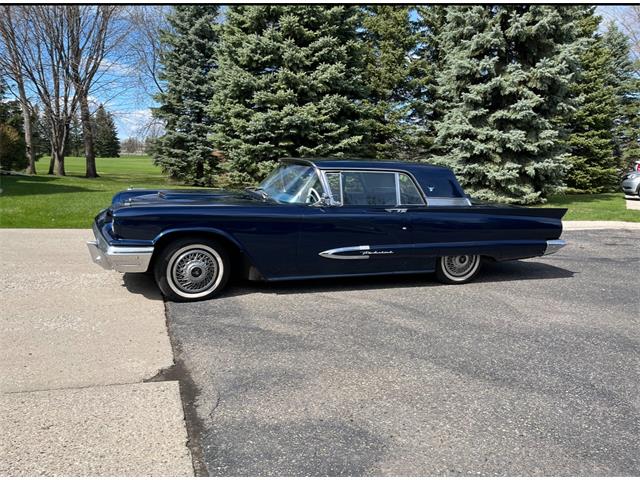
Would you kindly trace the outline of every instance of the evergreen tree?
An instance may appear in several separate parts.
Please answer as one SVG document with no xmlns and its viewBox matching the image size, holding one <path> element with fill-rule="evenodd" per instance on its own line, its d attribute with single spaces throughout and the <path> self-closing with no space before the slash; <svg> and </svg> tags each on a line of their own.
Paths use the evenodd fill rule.
<svg viewBox="0 0 640 480">
<path fill-rule="evenodd" d="M 580 56 L 581 70 L 571 88 L 573 94 L 577 97 L 579 104 L 577 108 L 567 119 L 571 132 L 568 141 L 571 154 L 569 158 L 571 166 L 567 179 L 567 186 L 575 191 L 593 193 L 597 193 L 611 190 L 617 184 L 617 163 L 614 155 L 613 128 L 618 106 L 614 85 L 613 56 L 600 35 L 596 35 L 601 19 L 591 11 L 582 21 L 580 26 L 584 36 L 590 38 L 589 48 Z"/>
<path fill-rule="evenodd" d="M 442 65 L 437 75 L 437 99 L 443 118 L 435 122 L 436 135 L 433 161 L 452 167 L 467 190 L 476 197 L 484 200 L 525 204 L 537 202 L 562 187 L 568 164 L 562 151 L 561 132 L 557 123 L 558 116 L 569 108 L 568 88 L 577 67 L 576 60 L 583 49 L 584 39 L 579 37 L 577 22 L 583 15 L 584 7 L 561 7 L 534 5 L 493 5 L 489 6 L 446 6 L 446 20 L 437 39 L 443 55 Z"/>
<path fill-rule="evenodd" d="M 226 159 L 227 182 L 234 184 L 248 184 L 263 177 L 279 157 L 294 156 L 338 156 L 365 153 L 363 146 L 366 135 L 364 128 L 362 104 L 367 92 L 363 79 L 363 58 L 362 43 L 358 38 L 359 8 L 350 6 L 288 5 L 261 5 L 257 6 L 233 6 L 229 8 L 223 30 L 215 88 L 210 110 L 215 120 L 212 139 Z"/>
<path fill-rule="evenodd" d="M 84 140 L 81 122 L 78 116 L 74 115 L 72 119 L 67 137 L 67 141 L 65 147 L 65 156 L 73 156 L 78 157 L 84 155 Z"/>
<path fill-rule="evenodd" d="M 23 122 L 21 108 L 18 101 L 4 101 L 8 89 L 0 76 L 0 169 L 15 171 L 24 170 L 27 166 L 26 148 L 24 140 L 23 129 Z"/>
<path fill-rule="evenodd" d="M 418 46 L 419 37 L 416 26 L 410 19 L 411 9 L 407 7 L 401 7 L 389 5 L 372 5 L 363 7 L 363 27 L 362 34 L 366 56 L 365 79 L 369 92 L 365 105 L 369 108 L 367 123 L 368 138 L 365 138 L 371 152 L 366 155 L 381 158 L 397 157 L 401 158 L 410 156 L 412 141 L 415 137 L 416 130 L 411 122 L 412 104 L 414 97 L 415 79 L 422 76 L 419 70 L 423 63 L 414 61 L 412 57 Z"/>
<path fill-rule="evenodd" d="M 442 119 L 444 115 L 442 102 L 436 102 L 436 94 L 437 90 L 436 77 L 443 67 L 444 53 L 441 43 L 443 37 L 442 33 L 446 20 L 447 7 L 440 5 L 416 6 L 417 20 L 415 21 L 418 37 L 418 44 L 412 60 L 415 64 L 415 76 L 412 80 L 411 124 L 415 126 L 415 134 L 410 140 L 415 157 L 424 157 L 431 154 L 435 140 L 435 122 Z"/>
<path fill-rule="evenodd" d="M 609 50 L 612 57 L 614 84 L 618 105 L 618 111 L 615 119 L 614 136 L 614 150 L 616 155 L 620 160 L 621 166 L 624 167 L 636 160 L 640 160 L 640 79 L 635 76 L 635 68 L 631 56 L 629 38 L 619 30 L 615 23 L 611 22 L 602 39 L 604 43 Z"/>
<path fill-rule="evenodd" d="M 97 157 L 119 157 L 120 147 L 117 131 L 112 115 L 105 109 L 103 105 L 100 105 L 97 110 L 93 118 L 92 127 L 94 135 L 94 143 L 95 153 Z"/>
<path fill-rule="evenodd" d="M 212 185 L 217 171 L 217 158 L 213 155 L 214 151 L 208 136 L 212 122 L 207 111 L 207 106 L 214 92 L 212 76 L 217 67 L 215 56 L 219 27 L 216 23 L 219 9 L 218 5 L 181 5 L 175 7 L 168 19 L 171 29 L 160 34 L 165 51 L 161 55 L 162 69 L 159 77 L 166 83 L 165 90 L 156 96 L 156 100 L 160 103 L 160 107 L 154 110 L 154 115 L 165 122 L 165 134 L 154 141 L 153 155 L 155 161 L 170 177 L 197 185 Z"/>
</svg>

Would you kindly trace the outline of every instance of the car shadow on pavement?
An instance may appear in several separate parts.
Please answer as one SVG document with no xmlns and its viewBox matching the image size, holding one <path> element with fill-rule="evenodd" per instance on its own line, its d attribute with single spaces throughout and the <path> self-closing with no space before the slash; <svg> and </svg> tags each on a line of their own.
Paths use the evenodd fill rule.
<svg viewBox="0 0 640 480">
<path fill-rule="evenodd" d="M 142 295 L 146 298 L 153 300 L 162 300 L 163 296 L 155 283 L 153 276 L 146 273 L 125 273 L 123 276 L 123 286 L 131 293 Z"/>
<path fill-rule="evenodd" d="M 296 280 L 272 282 L 259 282 L 244 280 L 232 280 L 228 288 L 219 297 L 233 297 L 256 293 L 272 293 L 284 295 L 289 294 L 341 291 L 368 290 L 419 287 L 437 287 L 443 285 L 435 280 L 434 274 L 427 273 L 423 274 L 411 274 L 387 275 L 360 277 L 348 277 L 324 279 Z M 572 278 L 575 272 L 541 262 L 527 261 L 511 261 L 498 263 L 488 262 L 484 264 L 481 272 L 475 281 L 485 283 L 562 278 Z M 144 273 L 124 273 L 123 278 L 123 285 L 130 293 L 142 295 L 151 300 L 163 300 L 162 295 L 156 285 L 152 275 Z"/>
<path fill-rule="evenodd" d="M 266 282 L 253 282 L 246 280 L 235 280 L 219 297 L 229 297 L 240 296 L 255 293 L 272 293 L 284 295 L 289 294 L 341 291 L 368 290 L 419 287 L 444 287 L 441 283 L 437 282 L 433 273 L 407 274 L 336 278 Z M 486 262 L 474 282 L 485 283 L 564 278 L 571 278 L 576 272 L 541 262 L 529 261 L 510 261 L 508 262 Z"/>
</svg>

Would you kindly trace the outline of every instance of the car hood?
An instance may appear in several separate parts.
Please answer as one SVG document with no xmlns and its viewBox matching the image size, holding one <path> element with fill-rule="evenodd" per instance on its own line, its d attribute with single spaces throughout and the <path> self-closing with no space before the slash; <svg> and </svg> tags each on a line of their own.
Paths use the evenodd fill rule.
<svg viewBox="0 0 640 480">
<path fill-rule="evenodd" d="M 179 190 L 128 190 L 120 192 L 113 197 L 112 203 L 112 207 L 127 206 L 181 205 L 185 206 L 194 205 L 221 206 L 259 205 L 272 202 L 266 201 L 257 194 L 247 191 L 243 191 L 208 189 L 185 189 Z"/>
</svg>

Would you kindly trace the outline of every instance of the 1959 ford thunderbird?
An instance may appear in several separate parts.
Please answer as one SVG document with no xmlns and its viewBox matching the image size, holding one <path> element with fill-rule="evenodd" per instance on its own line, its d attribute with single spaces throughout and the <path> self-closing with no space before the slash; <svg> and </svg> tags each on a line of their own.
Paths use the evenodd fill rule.
<svg viewBox="0 0 640 480">
<path fill-rule="evenodd" d="M 111 206 L 98 213 L 93 226 L 96 240 L 87 243 L 93 260 L 104 267 L 122 272 L 153 272 L 158 286 L 167 298 L 178 302 L 211 298 L 223 289 L 232 271 L 250 279 L 271 281 L 309 278 L 431 272 L 442 282 L 456 284 L 468 282 L 478 273 L 482 259 L 512 260 L 551 254 L 563 247 L 561 220 L 567 209 L 517 207 L 501 205 L 472 204 L 449 169 L 422 164 L 367 160 L 299 159 L 286 159 L 256 188 L 242 191 L 196 190 L 127 190 L 114 195 Z"/>
</svg>

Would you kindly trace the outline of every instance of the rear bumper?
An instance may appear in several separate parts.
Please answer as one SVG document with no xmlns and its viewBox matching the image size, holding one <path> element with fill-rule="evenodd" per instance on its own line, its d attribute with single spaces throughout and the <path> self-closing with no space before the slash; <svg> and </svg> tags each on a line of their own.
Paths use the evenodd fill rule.
<svg viewBox="0 0 640 480">
<path fill-rule="evenodd" d="M 547 244 L 546 248 L 543 254 L 544 255 L 549 255 L 555 253 L 566 245 L 566 241 L 558 239 L 556 240 L 549 240 L 546 242 Z"/>
<path fill-rule="evenodd" d="M 96 224 L 94 222 L 93 229 L 95 240 L 87 242 L 87 246 L 89 250 L 92 260 L 97 264 L 106 269 L 113 270 L 124 273 L 143 272 L 147 271 L 154 251 L 154 247 L 141 247 L 137 246 L 131 247 L 110 245 Z"/>
</svg>

